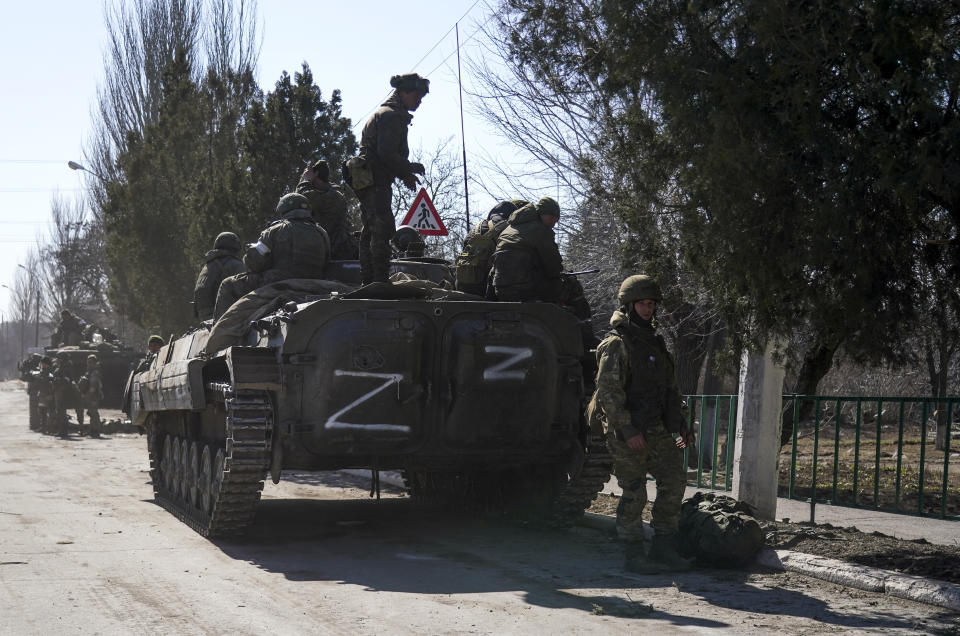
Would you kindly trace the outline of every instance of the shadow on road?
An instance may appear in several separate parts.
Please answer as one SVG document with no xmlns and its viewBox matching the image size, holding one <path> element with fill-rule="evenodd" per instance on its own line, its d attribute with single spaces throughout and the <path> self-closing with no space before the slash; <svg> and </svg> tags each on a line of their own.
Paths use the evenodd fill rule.
<svg viewBox="0 0 960 636">
<path fill-rule="evenodd" d="M 539 607 L 576 609 L 586 612 L 626 618 L 655 618 L 679 626 L 710 628 L 731 626 L 701 612 L 695 596 L 714 606 L 743 611 L 759 617 L 761 627 L 776 629 L 776 615 L 807 617 L 842 628 L 879 629 L 913 629 L 909 619 L 849 603 L 854 608 L 848 614 L 835 612 L 825 601 L 800 591 L 778 587 L 779 575 L 706 569 L 678 575 L 639 576 L 622 571 L 622 551 L 615 540 L 597 531 L 579 528 L 564 532 L 535 529 L 499 521 L 480 520 L 421 505 L 403 497 L 379 500 L 268 499 L 261 502 L 257 519 L 244 539 L 214 542 L 225 554 L 295 581 L 331 581 L 358 586 L 367 591 L 435 595 L 522 594 L 526 602 Z M 698 606 L 701 616 L 663 610 L 685 606 Z"/>
</svg>

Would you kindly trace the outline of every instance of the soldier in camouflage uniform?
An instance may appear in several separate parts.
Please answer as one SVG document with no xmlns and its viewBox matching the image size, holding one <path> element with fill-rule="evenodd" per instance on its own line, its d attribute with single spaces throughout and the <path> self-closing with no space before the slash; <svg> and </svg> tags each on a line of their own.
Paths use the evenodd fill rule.
<svg viewBox="0 0 960 636">
<path fill-rule="evenodd" d="M 544 197 L 535 204 L 529 204 L 513 212 L 509 218 L 509 225 L 501 232 L 492 260 L 492 283 L 497 301 L 529 301 L 560 302 L 562 298 L 561 276 L 563 265 L 553 230 L 560 217 L 559 205 L 552 198 Z"/>
<path fill-rule="evenodd" d="M 332 260 L 351 260 L 357 258 L 358 248 L 353 238 L 353 232 L 347 216 L 347 203 L 342 193 L 329 183 L 329 167 L 326 161 L 320 159 L 304 171 L 296 188 L 296 192 L 304 195 L 311 203 L 313 219 L 326 231 L 329 239 Z"/>
<path fill-rule="evenodd" d="M 197 279 L 194 292 L 194 315 L 201 320 L 208 320 L 213 317 L 217 293 L 221 283 L 225 278 L 244 272 L 244 267 L 243 263 L 238 256 L 242 245 L 237 235 L 231 232 L 222 232 L 216 237 L 213 248 L 204 255 L 204 262 Z"/>
<path fill-rule="evenodd" d="M 225 279 L 220 285 L 215 308 L 215 318 L 219 318 L 239 298 L 261 286 L 292 278 L 323 278 L 330 251 L 329 240 L 325 231 L 312 219 L 312 210 L 309 200 L 301 194 L 289 193 L 280 199 L 276 212 L 282 217 L 268 226 L 260 235 L 258 242 L 249 246 L 244 254 L 243 261 L 248 271 Z"/>
<path fill-rule="evenodd" d="M 101 421 L 99 414 L 99 407 L 103 397 L 102 383 L 102 379 L 97 356 L 92 354 L 87 357 L 87 369 L 85 386 L 85 390 L 82 396 L 84 405 L 87 410 L 89 421 L 89 428 L 90 436 L 94 438 L 99 438 Z"/>
<path fill-rule="evenodd" d="M 618 293 L 619 310 L 614 312 L 610 322 L 612 328 L 598 347 L 597 354 L 598 363 L 596 399 L 601 411 L 608 446 L 614 458 L 614 472 L 623 491 L 617 513 L 617 531 L 626 544 L 626 569 L 639 572 L 652 571 L 659 563 L 675 570 L 688 568 L 690 564 L 677 553 L 676 536 L 685 486 L 685 474 L 682 462 L 682 449 L 694 441 L 684 426 L 673 360 L 653 321 L 656 308 L 662 297 L 659 286 L 649 276 L 635 275 L 623 280 Z M 656 479 L 657 495 L 653 506 L 651 525 L 655 533 L 648 558 L 644 550 L 644 536 L 641 514 L 647 502 L 646 485 L 648 472 Z"/>
<path fill-rule="evenodd" d="M 400 179 L 409 190 L 414 191 L 419 183 L 416 175 L 423 175 L 426 171 L 422 164 L 409 161 L 408 128 L 413 118 L 410 111 L 415 111 L 429 90 L 429 81 L 415 73 L 392 76 L 390 83 L 395 90 L 365 124 L 362 132 L 359 153 L 372 173 L 372 185 L 358 189 L 357 179 L 353 178 L 354 188 L 360 201 L 363 225 L 360 237 L 359 256 L 361 267 L 361 280 L 363 284 L 387 281 L 391 253 L 390 242 L 395 230 L 395 222 L 391 205 L 393 180 Z"/>
<path fill-rule="evenodd" d="M 423 237 L 418 230 L 409 225 L 401 225 L 396 231 L 391 241 L 395 258 L 423 258 L 426 247 Z"/>
<path fill-rule="evenodd" d="M 529 203 L 519 199 L 510 201 L 501 201 L 489 211 L 486 220 L 479 223 L 470 231 L 465 239 L 461 252 L 456 259 L 456 274 L 457 290 L 483 297 L 486 293 L 491 258 L 495 250 L 501 233 L 508 226 L 509 216 L 518 209 Z"/>
</svg>

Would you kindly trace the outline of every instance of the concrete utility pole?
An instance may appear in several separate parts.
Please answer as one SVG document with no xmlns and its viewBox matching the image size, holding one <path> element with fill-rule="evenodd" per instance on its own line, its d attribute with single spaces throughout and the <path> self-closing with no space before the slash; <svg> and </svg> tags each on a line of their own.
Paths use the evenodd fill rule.
<svg viewBox="0 0 960 636">
<path fill-rule="evenodd" d="M 782 391 L 785 369 L 773 360 L 774 344 L 768 343 L 765 352 L 744 352 L 741 362 L 741 366 L 733 474 L 733 496 L 753 506 L 759 519 L 773 520 L 776 514 L 781 421 Z"/>
</svg>

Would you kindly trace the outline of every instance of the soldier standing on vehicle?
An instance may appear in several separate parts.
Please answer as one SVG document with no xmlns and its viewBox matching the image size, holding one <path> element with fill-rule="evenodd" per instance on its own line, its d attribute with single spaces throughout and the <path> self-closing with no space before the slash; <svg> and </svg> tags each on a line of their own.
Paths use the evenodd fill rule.
<svg viewBox="0 0 960 636">
<path fill-rule="evenodd" d="M 261 233 L 257 243 L 249 245 L 242 260 L 248 271 L 225 279 L 219 288 L 215 310 L 215 318 L 219 318 L 233 303 L 246 294 L 262 286 L 287 279 L 322 279 L 330 251 L 329 240 L 325 231 L 313 220 L 310 202 L 303 194 L 289 193 L 280 198 L 276 211 L 282 218 L 273 222 Z"/>
<path fill-rule="evenodd" d="M 423 98 L 429 91 L 429 80 L 415 73 L 392 76 L 390 84 L 395 90 L 365 124 L 361 137 L 359 157 L 348 162 L 351 184 L 360 201 L 363 224 L 360 237 L 359 256 L 361 267 L 361 280 L 362 284 L 387 281 L 391 253 L 390 242 L 395 230 L 395 222 L 391 205 L 393 179 L 400 179 L 409 190 L 414 191 L 419 183 L 416 175 L 424 175 L 425 169 L 421 163 L 409 161 L 408 128 L 413 118 L 411 112 L 417 110 Z"/>
<path fill-rule="evenodd" d="M 495 250 L 501 233 L 508 225 L 509 216 L 519 208 L 528 205 L 528 201 L 518 200 L 502 201 L 490 210 L 485 220 L 477 224 L 467 235 L 461 252 L 456 258 L 456 284 L 459 291 L 481 296 L 486 294 L 491 258 Z"/>
<path fill-rule="evenodd" d="M 238 236 L 232 232 L 222 232 L 215 239 L 213 249 L 207 252 L 204 257 L 204 264 L 201 268 L 195 285 L 194 296 L 194 315 L 201 320 L 208 320 L 213 317 L 217 293 L 221 282 L 226 278 L 244 272 L 244 266 L 239 257 L 241 243 Z"/>
<path fill-rule="evenodd" d="M 324 160 L 319 160 L 304 171 L 296 188 L 296 192 L 304 195 L 310 201 L 313 219 L 326 231 L 330 242 L 330 259 L 335 260 L 351 260 L 357 258 L 358 247 L 354 241 L 347 213 L 347 203 L 342 193 L 329 182 L 329 164 Z"/>
<path fill-rule="evenodd" d="M 55 347 L 64 346 L 79 345 L 82 335 L 84 325 L 80 319 L 65 308 L 60 311 L 61 318 L 51 337 L 51 346 Z"/>
<path fill-rule="evenodd" d="M 87 357 L 87 371 L 83 388 L 82 396 L 89 420 L 89 430 L 91 438 L 100 438 L 101 420 L 99 414 L 99 407 L 103 397 L 102 378 L 97 356 L 92 354 Z"/>
<path fill-rule="evenodd" d="M 662 337 L 656 333 L 654 316 L 662 295 L 658 284 L 649 276 L 635 275 L 623 280 L 617 298 L 620 310 L 614 312 L 610 322 L 612 328 L 597 349 L 598 366 L 596 396 L 608 446 L 614 458 L 614 472 L 623 491 L 616 515 L 617 532 L 626 543 L 626 570 L 641 572 L 656 571 L 658 564 L 676 570 L 689 569 L 689 562 L 677 553 L 676 537 L 685 485 L 685 472 L 682 463 L 682 449 L 693 444 L 693 437 L 684 426 L 674 363 Z M 647 502 L 646 485 L 648 472 L 656 479 L 657 494 L 652 511 L 653 540 L 647 557 L 641 514 Z"/>
</svg>

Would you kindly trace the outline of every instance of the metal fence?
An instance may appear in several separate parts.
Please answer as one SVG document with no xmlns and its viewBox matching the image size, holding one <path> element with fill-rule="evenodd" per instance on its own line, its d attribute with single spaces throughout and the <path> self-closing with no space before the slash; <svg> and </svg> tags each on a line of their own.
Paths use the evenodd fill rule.
<svg viewBox="0 0 960 636">
<path fill-rule="evenodd" d="M 779 496 L 810 502 L 812 520 L 817 503 L 881 510 L 897 513 L 960 519 L 960 470 L 950 472 L 951 444 L 960 447 L 951 437 L 960 409 L 960 397 L 888 397 L 783 395 L 783 413 L 792 413 L 791 441 L 780 450 Z M 697 472 L 690 482 L 697 487 L 728 491 L 732 489 L 732 469 L 737 403 L 737 396 L 727 395 L 686 395 L 688 427 L 697 432 L 697 447 L 684 453 L 684 464 Z M 936 449 L 937 429 L 942 431 L 943 448 Z"/>
</svg>

